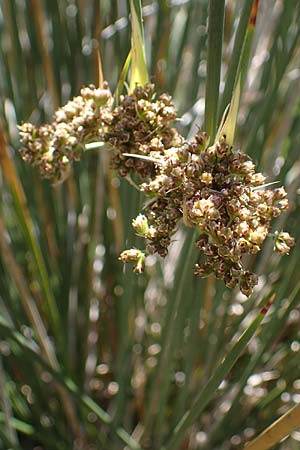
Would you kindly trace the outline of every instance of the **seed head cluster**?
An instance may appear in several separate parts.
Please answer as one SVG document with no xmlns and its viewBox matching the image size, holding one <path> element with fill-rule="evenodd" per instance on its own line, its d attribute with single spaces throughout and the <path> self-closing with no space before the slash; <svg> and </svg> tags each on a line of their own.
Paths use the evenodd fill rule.
<svg viewBox="0 0 300 450">
<path fill-rule="evenodd" d="M 142 179 L 149 178 L 153 178 L 156 174 L 155 165 L 146 158 L 158 158 L 164 154 L 166 150 L 172 147 L 177 147 L 182 145 L 182 139 L 176 129 L 171 127 L 170 124 L 176 117 L 176 113 L 174 105 L 170 96 L 166 94 L 162 94 L 156 99 L 155 86 L 149 83 L 144 88 L 138 87 L 134 90 L 133 94 L 124 96 L 119 106 L 114 109 L 112 113 L 113 118 L 104 139 L 116 149 L 112 157 L 111 161 L 113 168 L 117 169 L 120 176 L 136 174 Z M 133 157 L 123 155 L 133 154 Z M 136 158 L 138 154 L 142 158 Z"/>
<path fill-rule="evenodd" d="M 272 218 L 278 217 L 288 206 L 285 189 L 281 187 L 271 190 L 266 188 L 264 175 L 258 172 L 248 155 L 231 147 L 223 136 L 210 147 L 208 135 L 200 132 L 188 143 L 171 124 L 176 118 L 176 113 L 171 97 L 165 93 L 157 97 L 152 83 L 143 88 L 138 86 L 132 94 L 121 97 L 119 105 L 114 108 L 111 95 L 107 85 L 102 90 L 91 86 L 81 90 L 81 94 L 56 112 L 54 123 L 37 128 L 28 123 L 21 125 L 20 132 L 22 145 L 21 154 L 24 159 L 40 169 L 42 175 L 54 179 L 61 179 L 73 160 L 79 160 L 87 143 L 101 140 L 109 144 L 113 150 L 111 161 L 113 168 L 117 169 L 120 176 L 133 176 L 141 181 L 139 187 L 148 199 L 143 214 L 139 214 L 132 224 L 136 233 L 146 239 L 145 251 L 135 249 L 125 250 L 120 256 L 121 262 L 135 262 L 134 271 L 143 272 L 146 255 L 156 253 L 163 257 L 167 255 L 171 240 L 180 222 L 197 230 L 196 248 L 200 250 L 198 262 L 194 268 L 195 275 L 203 277 L 213 274 L 230 288 L 238 286 L 242 293 L 249 296 L 257 282 L 257 276 L 246 269 L 245 256 L 258 253 L 265 239 L 270 236 L 274 239 L 274 247 L 280 254 L 288 254 L 295 241 L 284 231 L 270 235 Z"/>
<path fill-rule="evenodd" d="M 106 125 L 110 123 L 112 117 L 111 116 L 110 108 L 112 97 L 107 85 L 101 89 L 91 85 L 81 89 L 81 95 L 76 97 L 61 108 L 56 111 L 54 117 L 54 121 L 50 124 L 44 125 L 37 127 L 29 123 L 24 123 L 19 126 L 20 138 L 22 145 L 20 152 L 22 157 L 25 161 L 38 168 L 41 175 L 55 182 L 62 180 L 69 171 L 71 162 L 80 160 L 86 144 L 96 140 L 102 139 L 102 135 Z"/>
<path fill-rule="evenodd" d="M 270 190 L 264 188 L 265 176 L 255 171 L 255 166 L 248 156 L 237 150 L 233 150 L 226 142 L 226 138 L 200 152 L 191 153 L 187 169 L 184 199 L 184 207 L 187 222 L 199 230 L 199 236 L 196 242 L 196 246 L 204 256 L 204 261 L 195 266 L 195 275 L 204 276 L 213 273 L 229 287 L 239 286 L 240 290 L 246 295 L 250 295 L 257 281 L 257 277 L 245 269 L 243 259 L 246 254 L 255 254 L 259 252 L 263 243 L 270 232 L 272 219 L 279 216 L 288 206 L 285 189 L 281 188 Z M 197 149 L 197 137 L 191 148 Z M 292 238 L 288 237 L 289 245 L 293 244 Z"/>
</svg>

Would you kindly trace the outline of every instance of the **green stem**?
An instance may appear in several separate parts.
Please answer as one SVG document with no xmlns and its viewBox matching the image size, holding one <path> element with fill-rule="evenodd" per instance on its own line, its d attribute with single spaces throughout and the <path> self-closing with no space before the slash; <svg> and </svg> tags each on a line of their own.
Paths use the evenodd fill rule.
<svg viewBox="0 0 300 450">
<path fill-rule="evenodd" d="M 218 367 L 207 383 L 198 394 L 190 410 L 188 410 L 177 424 L 172 433 L 170 438 L 164 447 L 164 450 L 175 450 L 179 448 L 187 430 L 197 419 L 214 396 L 218 387 L 232 368 L 241 354 L 243 353 L 264 317 L 270 305 L 269 301 L 266 306 L 262 309 L 233 346 L 231 350 Z"/>
<path fill-rule="evenodd" d="M 220 104 L 219 117 L 219 123 L 225 109 L 231 100 L 232 93 L 237 75 L 238 68 L 245 37 L 252 7 L 252 2 L 248 0 L 245 0 L 243 8 L 236 33 L 234 44 L 230 60 L 230 64 L 227 72 L 226 81 L 223 93 Z"/>
<path fill-rule="evenodd" d="M 225 0 L 210 0 L 209 5 L 208 32 L 208 46 L 207 69 L 207 77 L 205 101 L 205 130 L 211 138 L 213 142 L 216 132 L 220 81 L 221 69 L 222 52 L 224 21 L 224 16 Z"/>
<path fill-rule="evenodd" d="M 76 384 L 68 377 L 60 371 L 57 371 L 48 365 L 38 352 L 35 346 L 30 341 L 17 331 L 0 315 L 0 326 L 1 336 L 5 337 L 5 339 L 12 339 L 22 351 L 23 351 L 30 357 L 33 362 L 38 362 L 45 368 L 62 387 L 71 393 L 75 401 L 95 414 L 105 425 L 112 425 L 112 417 L 105 411 L 91 398 L 85 394 L 81 394 Z M 142 450 L 139 444 L 122 428 L 118 427 L 116 430 L 112 429 L 112 433 L 115 433 L 122 441 L 125 444 L 132 450 Z"/>
<path fill-rule="evenodd" d="M 160 440 L 160 431 L 164 417 L 165 409 L 168 397 L 169 387 L 171 379 L 171 373 L 173 365 L 173 360 L 177 339 L 177 334 L 181 332 L 181 326 L 185 306 L 183 297 L 188 275 L 191 271 L 193 263 L 193 256 L 195 231 L 193 229 L 189 234 L 185 242 L 185 247 L 182 252 L 183 260 L 185 262 L 183 268 L 180 262 L 178 267 L 181 273 L 177 279 L 175 276 L 175 284 L 172 293 L 176 295 L 173 302 L 171 294 L 168 302 L 168 308 L 165 321 L 166 325 L 164 334 L 162 340 L 162 350 L 160 355 L 157 369 L 151 391 L 149 397 L 150 398 L 148 410 L 145 420 L 145 425 L 146 435 L 150 434 L 153 426 L 155 430 L 155 436 Z"/>
</svg>

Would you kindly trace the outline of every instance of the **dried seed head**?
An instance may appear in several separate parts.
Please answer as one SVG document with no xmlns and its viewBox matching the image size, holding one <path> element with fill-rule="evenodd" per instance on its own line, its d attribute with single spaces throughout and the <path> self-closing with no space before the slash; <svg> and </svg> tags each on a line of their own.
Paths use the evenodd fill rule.
<svg viewBox="0 0 300 450">
<path fill-rule="evenodd" d="M 130 249 L 122 252 L 119 258 L 123 263 L 134 262 L 135 262 L 135 264 L 133 270 L 137 273 L 141 273 L 144 271 L 145 265 L 145 254 L 141 251 L 137 249 Z"/>
<path fill-rule="evenodd" d="M 156 158 L 160 155 L 164 155 L 164 151 L 172 147 L 179 147 L 183 144 L 183 140 L 176 130 L 170 127 L 170 123 L 176 119 L 176 112 L 171 97 L 166 94 L 162 94 L 157 99 L 153 84 L 148 84 L 143 88 L 138 85 L 132 94 L 123 97 L 118 107 L 114 109 L 112 121 L 105 134 L 105 140 L 114 147 L 114 154 L 111 160 L 113 168 L 116 168 L 121 176 L 125 176 L 131 173 L 137 173 L 142 179 L 153 178 L 157 173 L 157 167 L 153 162 L 133 157 L 125 156 L 124 153 Z"/>
<path fill-rule="evenodd" d="M 245 271 L 240 277 L 239 282 L 239 286 L 241 291 L 244 295 L 249 296 L 252 292 L 254 287 L 258 282 L 258 276 L 248 271 Z"/>
<path fill-rule="evenodd" d="M 286 254 L 288 255 L 291 249 L 295 244 L 295 240 L 289 234 L 289 233 L 281 231 L 275 238 L 275 249 L 281 254 Z"/>
</svg>

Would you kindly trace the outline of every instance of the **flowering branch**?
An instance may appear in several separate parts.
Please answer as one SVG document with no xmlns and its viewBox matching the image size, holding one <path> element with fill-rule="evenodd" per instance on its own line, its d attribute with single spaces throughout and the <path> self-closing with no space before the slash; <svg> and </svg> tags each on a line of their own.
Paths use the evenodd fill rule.
<svg viewBox="0 0 300 450">
<path fill-rule="evenodd" d="M 114 107 L 107 83 L 100 90 L 92 86 L 81 89 L 81 96 L 77 97 L 55 113 L 54 123 L 37 128 L 30 124 L 20 125 L 20 133 L 23 146 L 20 153 L 24 159 L 40 169 L 42 175 L 55 181 L 63 180 L 72 161 L 80 159 L 83 149 L 90 146 L 93 141 L 108 143 L 112 149 L 111 165 L 123 177 L 130 178 L 133 174 L 140 182 L 138 188 L 151 200 L 144 208 L 145 212 L 133 220 L 133 227 L 138 235 L 146 238 L 146 253 L 136 249 L 124 250 L 119 259 L 124 262 L 135 261 L 134 270 L 139 273 L 144 270 L 145 255 L 156 253 L 163 257 L 167 255 L 172 237 L 180 221 L 198 231 L 199 235 L 195 244 L 200 253 L 200 259 L 194 270 L 195 275 L 203 277 L 213 273 L 218 279 L 222 279 L 227 287 L 232 288 L 238 285 L 242 293 L 249 296 L 257 282 L 257 276 L 245 268 L 244 255 L 258 253 L 267 236 L 273 236 L 275 250 L 282 254 L 288 254 L 295 241 L 285 232 L 270 233 L 272 219 L 277 217 L 289 207 L 284 188 L 266 189 L 265 176 L 257 171 L 249 156 L 229 145 L 224 129 L 214 144 L 209 147 L 209 137 L 200 131 L 190 142 L 186 141 L 170 123 L 176 119 L 176 112 L 171 97 L 166 94 L 156 96 L 154 85 L 148 83 L 145 87 L 137 86 L 132 94 L 121 97 L 119 106 Z"/>
</svg>

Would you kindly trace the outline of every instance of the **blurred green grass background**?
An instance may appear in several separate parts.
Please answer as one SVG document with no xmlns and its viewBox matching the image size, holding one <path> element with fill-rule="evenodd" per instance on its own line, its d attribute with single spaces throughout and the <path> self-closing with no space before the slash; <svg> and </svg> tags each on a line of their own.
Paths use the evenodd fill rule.
<svg viewBox="0 0 300 450">
<path fill-rule="evenodd" d="M 248 153 L 268 177 L 268 182 L 278 181 L 287 187 L 290 210 L 274 223 L 274 229 L 287 229 L 297 240 L 290 257 L 280 257 L 272 252 L 272 242 L 267 242 L 258 256 L 249 260 L 249 266 L 261 276 L 255 292 L 249 300 L 212 279 L 195 280 L 192 273 L 193 256 L 190 251 L 191 233 L 179 229 L 167 260 L 149 257 L 145 274 L 138 277 L 116 260 L 120 251 L 139 242 L 131 230 L 131 222 L 141 208 L 143 199 L 133 188 L 109 170 L 109 152 L 102 150 L 89 151 L 64 184 L 54 187 L 22 162 L 18 154 L 19 142 L 17 124 L 27 120 L 39 124 L 51 120 L 54 110 L 80 91 L 80 87 L 98 81 L 96 50 L 100 49 L 105 79 L 115 88 L 130 47 L 129 5 L 126 0 L 101 1 L 73 0 L 3 0 L 0 4 L 0 113 L 1 121 L 0 160 L 1 164 L 0 239 L 0 448 L 47 450 L 139 448 L 159 449 L 173 434 L 174 427 L 191 405 L 194 398 L 256 314 L 258 301 L 274 292 L 276 299 L 260 329 L 219 386 L 210 402 L 189 428 L 181 449 L 225 450 L 238 449 L 300 400 L 299 221 L 300 167 L 300 3 L 296 0 L 265 0 L 260 2 L 251 55 L 238 120 L 236 145 Z M 143 2 L 146 51 L 150 77 L 159 92 L 167 91 L 173 96 L 180 119 L 175 125 L 188 138 L 204 125 L 206 87 L 213 80 L 207 78 L 207 38 L 208 0 L 161 0 L 157 2 Z M 214 75 L 220 75 L 219 119 L 229 101 L 252 2 L 227 0 L 225 4 L 225 13 L 222 60 Z M 275 449 L 292 450 L 299 448 L 300 432 L 296 431 Z M 180 305 L 174 313 L 173 304 Z"/>
</svg>

